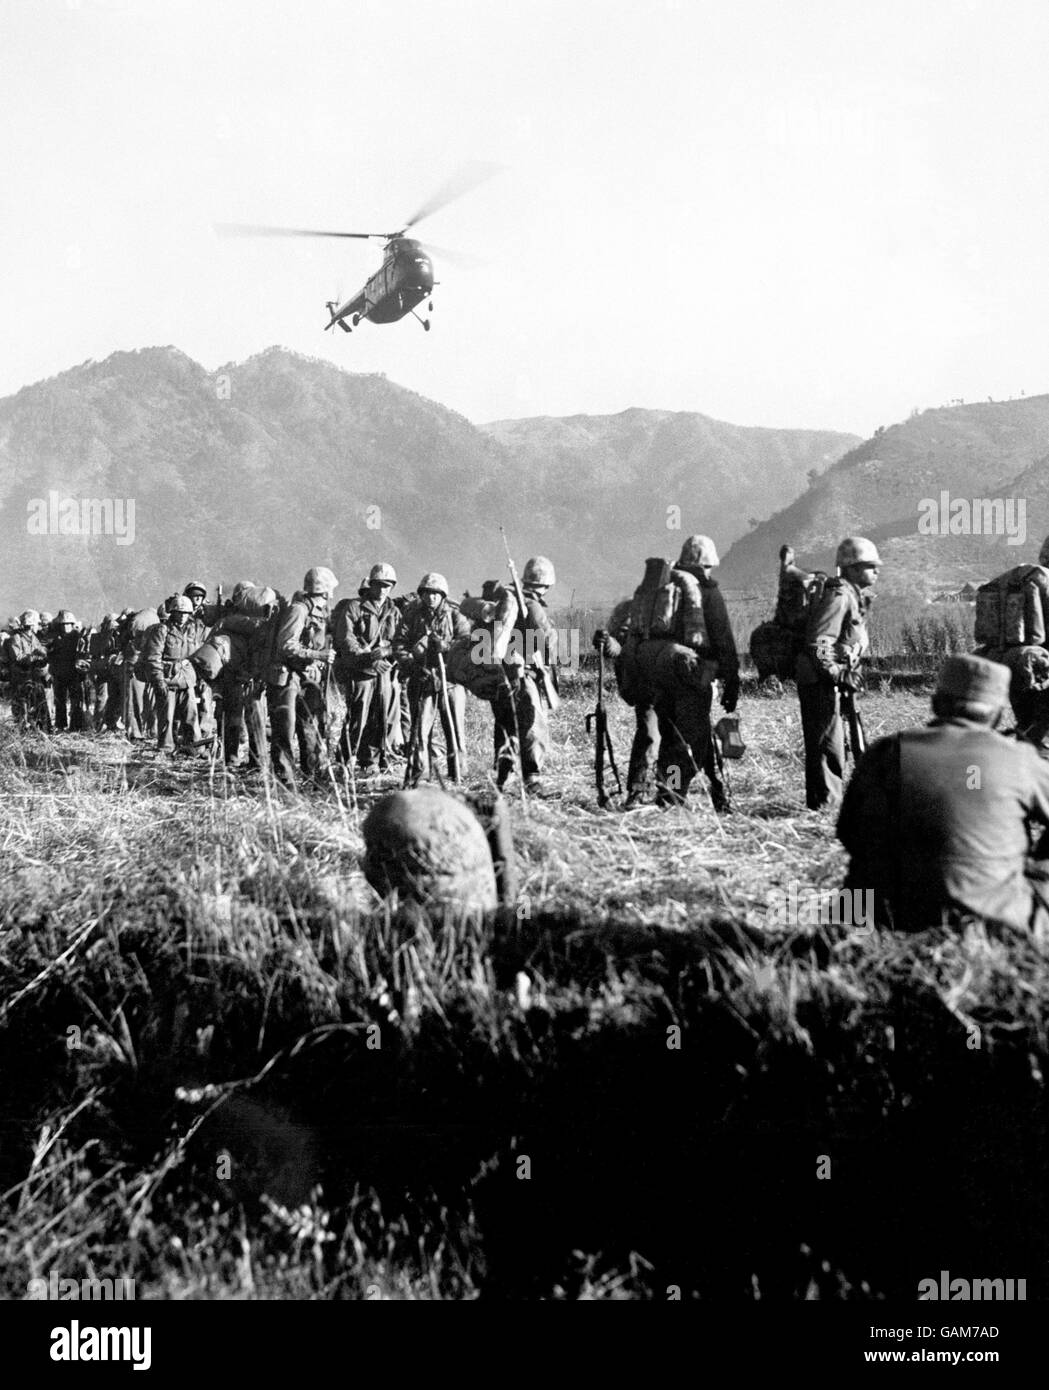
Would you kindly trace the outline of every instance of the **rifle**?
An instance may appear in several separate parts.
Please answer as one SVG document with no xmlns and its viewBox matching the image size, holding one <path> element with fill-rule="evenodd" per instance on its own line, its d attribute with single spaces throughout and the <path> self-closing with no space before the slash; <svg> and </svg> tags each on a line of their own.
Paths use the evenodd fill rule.
<svg viewBox="0 0 1049 1390">
<path fill-rule="evenodd" d="M 442 653 L 436 652 L 436 661 L 439 683 L 439 692 L 444 720 L 450 735 L 451 746 L 448 751 L 453 770 L 453 780 L 458 785 L 461 781 L 460 763 L 461 751 L 458 734 L 458 729 L 451 710 L 445 664 Z"/>
<path fill-rule="evenodd" d="M 847 756 L 851 754 L 854 764 L 867 751 L 867 740 L 862 718 L 855 704 L 855 691 L 851 687 L 840 686 L 840 703 L 841 713 L 846 722 L 847 735 L 845 742 Z"/>
<path fill-rule="evenodd" d="M 537 650 L 532 656 L 541 692 L 552 712 L 560 706 L 560 698 L 550 672 L 546 665 L 543 654 Z M 515 598 L 518 605 L 522 639 L 525 638 L 525 623 L 527 610 L 517 570 L 510 552 L 504 528 L 500 525 L 500 530 L 506 555 Z"/>
<path fill-rule="evenodd" d="M 604 760 L 607 751 L 610 770 L 615 779 L 618 795 L 622 795 L 622 787 L 608 730 L 607 715 L 604 705 L 604 652 L 602 648 L 599 652 L 599 675 L 596 710 L 585 715 L 585 728 L 589 736 L 593 724 L 596 732 L 595 753 L 595 773 L 598 804 L 602 809 L 608 804 L 609 798 L 604 786 Z"/>
</svg>

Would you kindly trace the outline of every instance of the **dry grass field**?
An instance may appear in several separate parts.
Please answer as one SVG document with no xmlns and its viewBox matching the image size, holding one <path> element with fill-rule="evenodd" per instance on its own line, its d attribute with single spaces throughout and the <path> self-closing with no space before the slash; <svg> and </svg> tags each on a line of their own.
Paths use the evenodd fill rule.
<svg viewBox="0 0 1049 1390">
<path fill-rule="evenodd" d="M 828 922 L 786 926 L 768 917 L 770 892 L 839 884 L 844 862 L 829 816 L 806 812 L 796 699 L 743 694 L 744 759 L 731 767 L 736 813 L 718 818 L 698 784 L 686 810 L 598 811 L 583 716 L 594 703 L 594 678 L 583 673 L 565 692 L 542 801 L 509 800 L 521 879 L 517 909 L 490 920 L 426 919 L 378 906 L 359 869 L 362 816 L 396 777 L 297 796 L 194 757 L 166 763 L 118 736 L 21 737 L 0 721 L 0 1295 L 21 1298 L 31 1278 L 133 1277 L 138 1298 L 915 1298 L 918 1279 L 942 1270 L 1028 1279 L 1029 1298 L 1045 1287 L 1047 959 L 1033 943 L 971 927 L 963 939 L 936 929 L 904 940 Z M 926 719 L 928 690 L 901 691 L 887 678 L 861 701 L 870 737 Z M 485 785 L 491 744 L 489 709 L 469 702 L 469 786 Z M 610 695 L 611 732 L 624 776 L 633 714 Z"/>
</svg>

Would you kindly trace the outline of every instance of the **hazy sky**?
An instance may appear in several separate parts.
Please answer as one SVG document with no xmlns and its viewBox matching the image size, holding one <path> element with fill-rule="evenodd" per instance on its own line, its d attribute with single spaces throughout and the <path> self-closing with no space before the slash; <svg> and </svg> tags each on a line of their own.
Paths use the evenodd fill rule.
<svg viewBox="0 0 1049 1390">
<path fill-rule="evenodd" d="M 210 369 L 275 343 L 387 377 L 480 421 L 523 415 L 616 412 L 631 406 L 700 411 L 735 423 L 843 428 L 865 434 L 924 405 L 1049 391 L 1049 11 L 1047 0 L 295 0 L 0 0 L 0 323 L 0 394 L 118 348 L 174 343 Z M 436 243 L 486 257 L 483 267 L 463 270 L 439 262 L 433 332 L 412 321 L 324 334 L 325 299 L 357 290 L 380 261 L 378 243 L 217 240 L 210 224 L 224 219 L 365 230 L 396 228 L 460 163 L 495 160 L 502 173 L 419 228 Z"/>
</svg>

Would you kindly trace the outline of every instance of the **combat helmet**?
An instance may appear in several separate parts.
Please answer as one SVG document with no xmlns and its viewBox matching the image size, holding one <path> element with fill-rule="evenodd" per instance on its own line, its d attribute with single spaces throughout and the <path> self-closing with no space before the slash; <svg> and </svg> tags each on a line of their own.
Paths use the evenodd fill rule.
<svg viewBox="0 0 1049 1390">
<path fill-rule="evenodd" d="M 447 598 L 448 593 L 448 584 L 446 578 L 438 572 L 427 572 L 422 577 L 416 590 L 420 593 L 426 590 L 430 590 L 438 592 Z"/>
<path fill-rule="evenodd" d="M 32 625 L 39 625 L 40 621 L 40 615 L 38 611 L 34 610 L 25 610 L 20 615 L 18 621 L 21 627 L 26 628 Z"/>
<path fill-rule="evenodd" d="M 54 614 L 47 611 L 41 611 L 39 615 L 39 620 L 42 627 L 49 627 L 54 621 Z"/>
<path fill-rule="evenodd" d="M 702 534 L 693 534 L 685 539 L 678 562 L 678 567 L 717 567 L 720 563 L 715 544 L 711 538 Z"/>
<path fill-rule="evenodd" d="M 379 582 L 392 585 L 397 584 L 397 575 L 392 565 L 383 562 L 375 565 L 371 568 L 368 578 L 369 583 Z"/>
<path fill-rule="evenodd" d="M 205 585 L 199 581 L 195 580 L 191 580 L 184 588 L 182 592 L 184 596 L 189 596 L 195 592 L 199 592 L 202 596 L 206 597 L 207 589 Z"/>
<path fill-rule="evenodd" d="M 307 571 L 303 581 L 303 592 L 308 596 L 330 595 L 338 586 L 339 582 L 331 570 L 326 567 L 312 567 Z"/>
<path fill-rule="evenodd" d="M 247 594 L 257 587 L 254 581 L 238 580 L 234 585 L 231 596 L 231 602 L 234 608 L 238 607 Z"/>
<path fill-rule="evenodd" d="M 522 576 L 522 583 L 537 586 L 553 586 L 556 581 L 555 570 L 552 562 L 544 556 L 535 556 L 526 562 Z"/>
<path fill-rule="evenodd" d="M 873 542 L 862 536 L 845 537 L 838 546 L 836 554 L 836 566 L 841 569 L 853 564 L 869 564 L 878 566 L 882 563 L 876 547 Z"/>
<path fill-rule="evenodd" d="M 75 615 L 71 610 L 60 610 L 57 615 L 55 621 L 56 626 L 60 627 L 65 625 L 76 626 L 77 622 Z"/>
<path fill-rule="evenodd" d="M 1043 541 L 1038 558 L 1038 564 L 1041 566 L 1049 566 L 1049 536 Z"/>
<path fill-rule="evenodd" d="M 168 601 L 167 611 L 169 615 L 180 613 L 184 613 L 191 616 L 195 610 L 192 601 L 187 595 L 183 594 L 174 597 Z"/>
</svg>

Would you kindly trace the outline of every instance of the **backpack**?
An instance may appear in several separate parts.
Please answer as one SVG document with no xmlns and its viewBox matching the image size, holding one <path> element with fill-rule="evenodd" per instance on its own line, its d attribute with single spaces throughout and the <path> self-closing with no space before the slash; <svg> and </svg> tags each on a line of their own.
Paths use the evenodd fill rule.
<svg viewBox="0 0 1049 1390">
<path fill-rule="evenodd" d="M 977 591 L 974 638 L 977 646 L 995 649 L 1045 644 L 1047 635 L 1039 585 L 1049 585 L 1049 571 L 1037 565 L 1020 565 L 980 586 Z"/>
<path fill-rule="evenodd" d="M 809 615 L 822 597 L 828 577 L 824 572 L 804 572 L 792 567 L 781 572 L 775 613 L 773 621 L 780 626 L 803 637 L 807 627 Z"/>
<path fill-rule="evenodd" d="M 644 640 L 655 637 L 673 638 L 681 591 L 672 578 L 672 565 L 658 557 L 645 560 L 645 577 L 635 591 L 630 603 L 629 618 L 629 634 Z"/>
<path fill-rule="evenodd" d="M 794 679 L 796 659 L 803 647 L 809 619 L 823 595 L 829 577 L 822 571 L 804 572 L 793 564 L 793 551 L 788 545 L 781 549 L 781 562 L 776 608 L 772 620 L 761 624 L 750 634 L 750 653 L 756 664 L 759 681 L 775 676 L 782 680 Z"/>
</svg>

